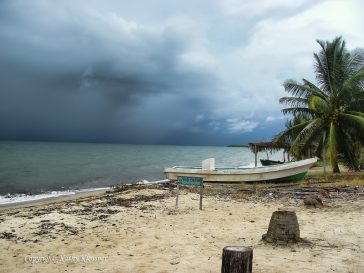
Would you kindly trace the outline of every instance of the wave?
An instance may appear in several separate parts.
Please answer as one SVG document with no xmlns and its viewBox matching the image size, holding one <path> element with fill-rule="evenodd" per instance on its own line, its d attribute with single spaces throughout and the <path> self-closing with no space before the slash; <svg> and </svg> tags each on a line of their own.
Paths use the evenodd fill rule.
<svg viewBox="0 0 364 273">
<path fill-rule="evenodd" d="M 161 180 L 153 181 L 143 180 L 138 182 L 135 184 L 140 184 L 142 185 L 147 184 L 145 185 L 150 184 L 160 184 L 165 183 L 171 180 L 165 179 Z"/>
<path fill-rule="evenodd" d="M 255 168 L 255 164 L 254 162 L 251 162 L 247 163 L 243 165 L 239 166 L 239 168 Z M 258 162 L 257 165 L 257 167 L 261 167 L 262 166 L 260 162 Z"/>
<path fill-rule="evenodd" d="M 23 203 L 32 202 L 43 200 L 56 198 L 61 197 L 71 196 L 80 193 L 97 191 L 110 189 L 110 187 L 105 187 L 107 188 L 95 188 L 76 190 L 56 191 L 52 191 L 40 194 L 31 195 L 23 194 L 9 194 L 0 196 L 0 206 L 3 205 L 10 205 Z"/>
<path fill-rule="evenodd" d="M 101 188 L 93 188 L 76 190 L 56 191 L 52 191 L 40 194 L 31 195 L 23 194 L 9 194 L 0 196 L 0 206 L 5 205 L 9 205 L 25 203 L 38 201 L 43 200 L 70 196 L 81 193 L 99 191 L 111 189 L 113 187 L 103 187 Z M 143 180 L 136 182 L 136 184 L 143 185 L 154 184 L 158 184 L 165 183 L 169 181 L 168 179 L 163 179 L 165 180 L 161 180 L 153 181 Z"/>
</svg>

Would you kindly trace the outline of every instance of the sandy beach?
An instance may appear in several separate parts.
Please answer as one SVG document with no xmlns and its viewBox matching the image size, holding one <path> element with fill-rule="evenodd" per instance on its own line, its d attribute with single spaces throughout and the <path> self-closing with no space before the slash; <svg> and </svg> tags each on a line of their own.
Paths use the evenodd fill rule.
<svg viewBox="0 0 364 273">
<path fill-rule="evenodd" d="M 344 181 L 310 184 L 306 182 L 296 186 L 216 185 L 206 185 L 202 211 L 198 210 L 199 199 L 198 190 L 194 188 L 181 188 L 178 210 L 175 206 L 175 188 L 173 184 L 124 187 L 118 189 L 44 203 L 35 203 L 0 209 L 0 240 L 1 244 L 0 261 L 0 271 L 5 272 L 194 272 L 220 272 L 222 248 L 229 245 L 252 246 L 254 253 L 253 272 L 364 272 L 364 200 L 362 179 L 355 179 L 348 184 Z M 273 212 L 282 207 L 290 208 L 296 211 L 300 227 L 301 237 L 311 243 L 285 246 L 270 245 L 261 240 L 263 234 L 267 232 L 270 218 Z M 310 208 L 303 205 L 302 197 L 309 192 L 318 192 L 319 189 L 325 189 L 330 193 L 330 197 L 323 198 L 324 208 Z"/>
</svg>

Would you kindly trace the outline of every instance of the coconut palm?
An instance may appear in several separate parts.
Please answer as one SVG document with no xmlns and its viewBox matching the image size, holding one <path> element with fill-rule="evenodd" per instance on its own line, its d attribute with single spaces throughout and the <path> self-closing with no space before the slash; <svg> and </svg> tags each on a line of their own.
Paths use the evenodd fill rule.
<svg viewBox="0 0 364 273">
<path fill-rule="evenodd" d="M 287 80 L 284 84 L 285 91 L 293 96 L 280 98 L 280 103 L 289 106 L 282 110 L 283 113 L 301 117 L 301 122 L 295 123 L 278 136 L 277 141 L 281 141 L 294 132 L 296 136 L 291 147 L 291 152 L 296 155 L 302 154 L 306 150 L 312 147 L 314 143 L 318 144 L 316 148 L 318 153 L 325 147 L 334 172 L 339 172 L 338 161 L 338 153 L 342 154 L 345 162 L 350 168 L 359 169 L 358 151 L 364 142 L 364 51 L 359 49 L 350 52 L 346 49 L 345 44 L 341 37 L 337 37 L 331 42 L 317 41 L 321 48 L 320 52 L 314 55 L 315 63 L 314 67 L 316 76 L 317 85 L 305 79 L 300 83 L 293 80 Z"/>
</svg>

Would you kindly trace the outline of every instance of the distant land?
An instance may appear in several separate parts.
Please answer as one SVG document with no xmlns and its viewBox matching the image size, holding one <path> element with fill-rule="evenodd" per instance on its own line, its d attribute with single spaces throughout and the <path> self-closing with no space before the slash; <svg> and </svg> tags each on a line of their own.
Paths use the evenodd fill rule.
<svg viewBox="0 0 364 273">
<path fill-rule="evenodd" d="M 226 147 L 248 147 L 248 145 L 246 144 L 231 144 Z"/>
</svg>

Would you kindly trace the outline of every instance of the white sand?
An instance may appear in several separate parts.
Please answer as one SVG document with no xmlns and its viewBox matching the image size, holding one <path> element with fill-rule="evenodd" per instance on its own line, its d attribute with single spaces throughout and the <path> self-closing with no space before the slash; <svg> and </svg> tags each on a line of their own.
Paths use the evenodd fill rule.
<svg viewBox="0 0 364 273">
<path fill-rule="evenodd" d="M 310 209 L 292 202 L 288 203 L 272 199 L 268 202 L 212 196 L 204 199 L 202 212 L 198 208 L 199 198 L 197 194 L 182 191 L 179 210 L 174 209 L 175 196 L 149 202 L 139 202 L 130 207 L 111 206 L 107 207 L 99 207 L 103 201 L 98 195 L 75 202 L 69 201 L 40 207 L 8 209 L 0 213 L 0 233 L 9 232 L 16 234 L 17 238 L 1 239 L 0 271 L 7 272 L 134 272 L 220 272 L 222 248 L 229 245 L 251 246 L 254 251 L 253 272 L 364 272 L 364 203 L 361 197 L 352 202 L 341 199 L 328 201 L 329 207 L 321 209 Z M 300 225 L 301 236 L 313 242 L 312 246 L 275 247 L 262 242 L 261 237 L 267 230 L 271 214 L 280 207 L 288 205 L 295 207 Z M 110 209 L 119 211 L 107 218 L 92 220 L 93 215 L 68 214 L 67 211 L 84 208 L 88 204 L 93 204 L 93 210 Z M 167 190 L 143 189 L 119 194 L 123 198 L 141 195 L 165 194 Z M 47 230 L 48 234 L 34 235 L 44 220 L 59 224 Z M 44 260 L 33 263 L 29 261 L 33 256 L 55 258 L 51 262 Z M 29 219 L 27 217 L 46 208 L 50 208 L 45 214 Z M 74 236 L 62 223 L 79 231 Z M 81 255 L 87 255 L 98 261 L 84 261 Z M 64 261 L 65 256 L 73 256 L 74 261 Z M 14 216 L 7 214 L 17 212 Z"/>
</svg>

